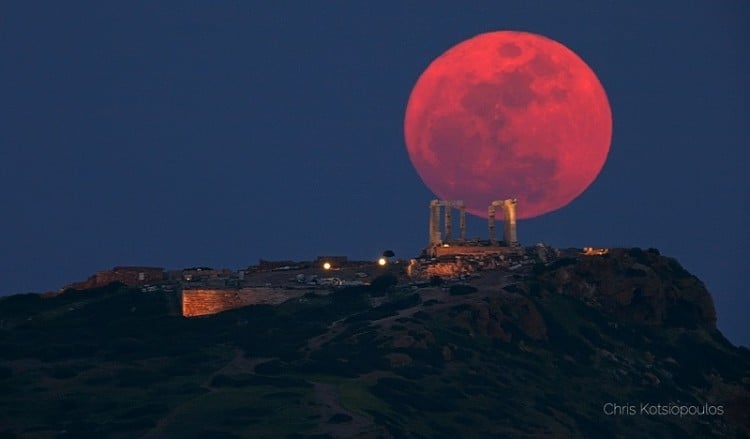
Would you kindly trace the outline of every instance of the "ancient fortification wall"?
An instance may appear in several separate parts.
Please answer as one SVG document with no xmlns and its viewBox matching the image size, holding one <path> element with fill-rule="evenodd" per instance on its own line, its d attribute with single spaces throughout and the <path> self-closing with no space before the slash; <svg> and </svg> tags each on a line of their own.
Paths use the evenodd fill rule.
<svg viewBox="0 0 750 439">
<path fill-rule="evenodd" d="M 292 290 L 268 288 L 243 288 L 239 289 L 183 289 L 182 294 L 182 316 L 190 317 L 215 314 L 220 312 L 255 304 L 279 304 L 291 298 L 300 296 L 304 294 L 305 290 Z"/>
</svg>

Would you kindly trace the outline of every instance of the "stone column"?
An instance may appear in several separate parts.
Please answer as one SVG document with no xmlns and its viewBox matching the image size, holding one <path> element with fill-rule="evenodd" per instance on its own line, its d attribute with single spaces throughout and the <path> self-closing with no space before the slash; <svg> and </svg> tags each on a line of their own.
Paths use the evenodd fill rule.
<svg viewBox="0 0 750 439">
<path fill-rule="evenodd" d="M 518 246 L 516 219 L 516 211 L 517 199 L 507 199 L 503 201 L 503 205 L 504 239 L 507 246 Z"/>
<path fill-rule="evenodd" d="M 496 235 L 495 230 L 495 206 L 493 202 L 488 208 L 488 216 L 489 238 L 491 245 L 497 245 Z"/>
<path fill-rule="evenodd" d="M 444 242 L 450 242 L 452 237 L 451 238 L 452 232 L 452 202 L 444 202 L 445 216 L 445 231 Z"/>
<path fill-rule="evenodd" d="M 440 225 L 440 205 L 438 200 L 433 200 L 430 205 L 429 242 L 430 246 L 436 245 L 440 243 L 441 238 Z"/>
<path fill-rule="evenodd" d="M 459 219 L 460 237 L 461 241 L 466 241 L 466 210 L 465 206 L 462 202 L 459 208 L 460 209 L 459 214 Z"/>
</svg>

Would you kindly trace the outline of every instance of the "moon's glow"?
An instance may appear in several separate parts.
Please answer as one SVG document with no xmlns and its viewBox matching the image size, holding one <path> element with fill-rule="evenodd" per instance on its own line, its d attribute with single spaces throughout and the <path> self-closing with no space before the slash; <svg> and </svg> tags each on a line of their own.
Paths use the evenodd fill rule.
<svg viewBox="0 0 750 439">
<path fill-rule="evenodd" d="M 518 218 L 532 218 L 563 207 L 577 197 L 593 182 L 603 166 L 609 150 L 612 134 L 611 112 L 606 94 L 597 77 L 581 58 L 563 45 L 545 37 L 525 32 L 502 31 L 478 35 L 453 47 L 432 62 L 419 78 L 409 98 L 405 120 L 405 139 L 410 158 L 425 184 L 440 198 L 465 200 L 468 212 L 486 218 L 486 209 L 492 200 L 518 198 Z"/>
</svg>

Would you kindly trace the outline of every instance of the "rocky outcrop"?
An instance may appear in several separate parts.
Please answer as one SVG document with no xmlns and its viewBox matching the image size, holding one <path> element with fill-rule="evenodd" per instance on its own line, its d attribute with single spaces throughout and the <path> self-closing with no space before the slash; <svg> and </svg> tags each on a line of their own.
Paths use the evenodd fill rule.
<svg viewBox="0 0 750 439">
<path fill-rule="evenodd" d="M 503 292 L 496 292 L 486 296 L 482 301 L 464 302 L 438 317 L 448 320 L 472 334 L 490 337 L 509 343 L 513 338 L 513 333 L 518 332 L 533 340 L 545 340 L 547 336 L 547 330 L 544 320 L 532 300 L 519 294 Z"/>
<path fill-rule="evenodd" d="M 589 304 L 600 307 L 624 320 L 649 325 L 660 325 L 693 328 L 698 327 L 716 330 L 716 316 L 712 298 L 701 281 L 683 269 L 675 259 L 662 256 L 653 250 L 645 251 L 637 249 L 616 249 L 603 256 L 581 256 L 576 259 L 560 260 L 548 266 L 536 277 L 547 290 L 580 298 Z"/>
</svg>

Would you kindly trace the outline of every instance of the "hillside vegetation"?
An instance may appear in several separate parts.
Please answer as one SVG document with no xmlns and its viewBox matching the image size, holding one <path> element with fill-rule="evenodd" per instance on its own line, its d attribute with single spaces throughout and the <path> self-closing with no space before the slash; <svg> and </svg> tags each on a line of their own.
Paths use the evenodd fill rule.
<svg viewBox="0 0 750 439">
<path fill-rule="evenodd" d="M 0 299 L 0 437 L 248 437 L 293 438 L 356 437 L 369 438 L 508 437 L 750 437 L 750 352 L 733 346 L 716 329 L 712 300 L 701 282 L 670 258 L 637 249 L 617 251 L 605 257 L 571 258 L 527 267 L 517 272 L 485 272 L 470 281 L 414 289 L 394 287 L 392 279 L 373 282 L 374 286 L 341 289 L 329 294 L 311 293 L 276 306 L 251 306 L 208 317 L 187 319 L 174 314 L 176 294 L 146 293 L 116 284 L 86 292 L 71 290 L 50 299 L 31 294 Z M 637 405 L 643 404 L 722 405 L 724 414 L 710 416 L 606 415 L 604 404 Z"/>
</svg>

